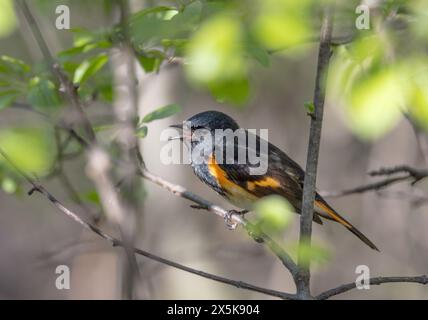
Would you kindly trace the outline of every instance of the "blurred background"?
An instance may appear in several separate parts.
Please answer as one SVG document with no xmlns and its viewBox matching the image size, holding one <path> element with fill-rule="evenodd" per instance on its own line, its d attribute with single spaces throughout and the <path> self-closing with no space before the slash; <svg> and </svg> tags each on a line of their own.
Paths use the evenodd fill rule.
<svg viewBox="0 0 428 320">
<path fill-rule="evenodd" d="M 321 9 L 330 2 L 304 0 L 293 8 L 293 1 L 176 1 L 136 1 L 129 1 L 131 12 L 137 14 L 130 31 L 139 63 L 135 63 L 138 92 L 138 113 L 142 117 L 162 106 L 179 105 L 181 111 L 169 117 L 146 123 L 147 135 L 138 138 L 146 164 L 150 171 L 226 208 L 233 208 L 198 180 L 187 165 L 163 165 L 160 159 L 160 150 L 168 143 L 160 140 L 160 133 L 171 124 L 179 123 L 195 113 L 207 110 L 218 110 L 229 114 L 244 128 L 269 129 L 269 140 L 305 167 L 310 119 L 307 114 L 314 91 Z M 423 26 L 428 7 L 423 1 L 350 1 L 336 7 L 334 31 L 335 46 L 329 74 L 317 181 L 318 191 L 327 193 L 343 190 L 378 181 L 367 174 L 371 170 L 403 164 L 421 168 L 426 166 L 426 135 L 428 104 L 426 51 L 428 36 Z M 29 186 L 2 161 L 0 172 L 0 299 L 122 299 L 123 251 L 76 224 L 40 195 L 26 196 Z M 37 176 L 42 184 L 67 206 L 87 220 L 102 211 L 96 189 L 87 175 L 86 157 L 75 142 L 71 142 L 60 175 L 51 174 L 56 153 L 52 123 L 69 115 L 59 85 L 51 76 L 44 57 L 17 1 L 0 0 L 0 73 L 0 146 L 10 153 L 21 167 Z M 328 198 L 332 206 L 372 240 L 382 252 L 372 251 L 337 223 L 327 222 L 322 227 L 314 223 L 313 240 L 322 249 L 322 258 L 313 264 L 312 291 L 317 293 L 356 279 L 356 266 L 368 265 L 371 276 L 423 275 L 428 272 L 428 240 L 427 183 L 423 180 L 412 186 L 406 181 L 377 191 Z M 144 200 L 139 211 L 135 246 L 194 268 L 265 287 L 290 292 L 295 290 L 291 276 L 274 255 L 263 246 L 252 241 L 242 229 L 228 230 L 222 219 L 210 213 L 190 208 L 191 203 L 147 181 L 143 181 L 141 196 Z M 79 94 L 101 142 L 114 157 L 117 153 L 114 148 L 115 131 L 111 127 L 116 86 L 112 83 L 123 62 L 115 60 L 114 42 L 121 32 L 111 31 L 121 20 L 117 0 L 78 1 L 33 0 L 27 2 L 53 55 L 73 81 L 80 83 Z M 138 299 L 270 299 L 264 295 L 221 284 L 137 256 L 141 277 L 135 285 Z M 415 284 L 397 284 L 374 285 L 368 290 L 354 290 L 335 298 L 342 299 L 428 299 L 428 288 Z M 275 237 L 290 251 L 298 240 L 299 217 L 294 214 L 291 223 Z M 55 286 L 57 265 L 69 266 L 71 274 L 70 290 L 58 290 Z M 355 29 L 356 7 L 362 4 L 370 9 L 370 29 Z M 55 26 L 57 5 L 68 5 L 71 29 L 58 30 Z M 180 34 L 162 34 L 160 21 L 181 21 L 185 27 L 174 26 Z M 111 234 L 118 235 L 117 229 L 102 214 L 97 226 Z M 234 38 L 250 39 L 243 48 L 234 46 Z M 162 6 L 169 8 L 142 14 L 138 16 L 142 9 Z M 109 43 L 96 37 L 107 34 Z M 23 66 L 5 56 L 26 62 Z M 86 45 L 96 43 L 94 51 Z M 5 71 L 15 66 L 15 73 Z M 104 51 L 109 60 L 102 60 Z M 248 219 L 257 219 L 251 212 Z"/>
</svg>

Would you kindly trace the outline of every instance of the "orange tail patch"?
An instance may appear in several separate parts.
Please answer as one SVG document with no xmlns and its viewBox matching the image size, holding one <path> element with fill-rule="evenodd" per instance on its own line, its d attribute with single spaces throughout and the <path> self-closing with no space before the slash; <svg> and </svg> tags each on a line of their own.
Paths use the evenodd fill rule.
<svg viewBox="0 0 428 320">
<path fill-rule="evenodd" d="M 332 220 L 334 220 L 348 228 L 353 228 L 353 226 L 343 218 L 337 214 L 334 210 L 324 203 L 318 200 L 315 200 L 315 209 L 317 209 L 321 211 L 331 217 Z"/>
</svg>

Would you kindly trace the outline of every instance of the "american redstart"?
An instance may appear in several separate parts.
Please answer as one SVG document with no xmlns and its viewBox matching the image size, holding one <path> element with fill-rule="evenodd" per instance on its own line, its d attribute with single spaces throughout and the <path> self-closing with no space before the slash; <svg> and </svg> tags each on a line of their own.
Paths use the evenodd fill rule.
<svg viewBox="0 0 428 320">
<path fill-rule="evenodd" d="M 247 130 L 239 128 L 237 122 L 227 115 L 216 111 L 207 111 L 195 115 L 185 121 L 183 125 L 174 125 L 170 127 L 183 129 L 183 134 L 177 138 L 181 139 L 191 149 L 191 165 L 196 176 L 219 194 L 236 206 L 246 212 L 251 209 L 256 200 L 269 195 L 280 195 L 287 199 L 297 213 L 301 213 L 303 186 L 305 173 L 300 166 L 277 147 L 263 139 L 258 135 Z M 349 222 L 335 211 L 320 195 L 316 192 L 313 221 L 319 224 L 323 224 L 322 218 L 338 222 L 346 228 L 372 249 L 380 251 L 371 241 Z M 254 163 L 255 158 L 266 163 Z M 245 136 L 240 141 L 239 131 Z M 261 174 L 257 171 L 258 167 L 264 169 Z M 244 150 L 245 158 L 241 157 Z M 256 142 L 250 145 L 250 141 Z"/>
</svg>

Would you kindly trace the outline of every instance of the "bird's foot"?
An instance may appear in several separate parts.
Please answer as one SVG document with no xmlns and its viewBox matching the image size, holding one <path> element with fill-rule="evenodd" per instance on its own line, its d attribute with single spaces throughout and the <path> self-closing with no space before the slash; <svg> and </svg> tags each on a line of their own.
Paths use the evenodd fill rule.
<svg viewBox="0 0 428 320">
<path fill-rule="evenodd" d="M 248 213 L 248 210 L 240 210 L 242 211 L 231 209 L 233 210 L 229 210 L 224 217 L 224 220 L 226 224 L 226 227 L 230 230 L 235 230 L 238 224 L 237 222 L 233 221 L 232 215 L 239 215 L 243 216 L 244 214 Z"/>
</svg>

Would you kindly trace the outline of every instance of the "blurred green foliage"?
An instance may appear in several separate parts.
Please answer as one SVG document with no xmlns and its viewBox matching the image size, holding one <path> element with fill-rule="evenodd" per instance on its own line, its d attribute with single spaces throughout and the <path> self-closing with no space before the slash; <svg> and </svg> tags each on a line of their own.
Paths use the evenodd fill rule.
<svg viewBox="0 0 428 320">
<path fill-rule="evenodd" d="M 48 173 L 54 161 L 55 155 L 51 150 L 55 150 L 52 134 L 46 130 L 41 128 L 12 128 L 0 130 L 0 147 L 9 157 L 12 162 L 23 172 L 30 176 L 42 176 Z M 0 163 L 2 163 L 2 168 L 7 167 L 10 165 L 3 157 L 0 157 Z"/>
<path fill-rule="evenodd" d="M 37 75 L 31 66 L 20 60 L 9 56 L 0 56 L 0 109 L 3 109 L 12 105 L 16 101 L 22 100 L 27 102 L 37 109 L 44 108 L 58 107 L 61 103 L 61 98 L 57 87 L 51 79 L 51 75 L 42 72 Z"/>
<path fill-rule="evenodd" d="M 53 82 L 47 79 L 43 79 L 36 76 L 30 79 L 28 83 L 28 87 L 27 100 L 34 108 L 42 108 L 56 107 L 60 105 L 61 101 L 58 91 Z"/>
<path fill-rule="evenodd" d="M 190 83 L 197 88 L 208 90 L 218 101 L 238 105 L 245 105 L 252 96 L 252 72 L 256 64 L 269 68 L 273 53 L 292 55 L 301 53 L 294 50 L 304 44 L 316 42 L 319 32 L 321 10 L 329 1 L 300 0 L 195 0 L 178 2 L 160 1 L 149 7 L 132 14 L 126 24 L 107 25 L 94 30 L 80 27 L 73 29 L 73 46 L 57 54 L 57 58 L 64 69 L 79 87 L 79 94 L 84 99 L 96 96 L 109 103 L 114 99 L 111 70 L 107 67 L 112 48 L 122 45 L 128 33 L 138 61 L 146 73 L 159 72 L 161 67 L 177 57 L 184 59 L 184 69 Z M 354 27 L 357 16 L 355 10 L 360 1 L 351 0 L 345 3 L 336 3 L 335 36 L 351 35 L 351 41 L 335 47 L 327 84 L 330 99 L 343 107 L 343 120 L 355 134 L 365 140 L 377 139 L 387 133 L 407 114 L 423 129 L 428 129 L 428 108 L 427 79 L 423 72 L 427 62 L 423 55 L 428 37 L 426 23 L 428 15 L 428 2 L 421 0 L 408 1 L 396 0 L 381 1 L 376 9 L 370 10 L 370 30 L 358 30 Z M 62 104 L 58 84 L 46 73 L 36 72 L 34 67 L 11 57 L 2 57 L 0 64 L 0 110 L 25 96 L 27 101 L 40 109 Z M 100 12 L 114 12 L 118 5 L 114 1 L 103 0 L 97 4 L 106 9 Z M 38 0 L 39 5 L 45 8 L 57 4 L 57 1 Z M 3 0 L 0 4 L 6 7 L 2 14 L 11 8 L 11 2 Z M 312 104 L 305 104 L 309 114 L 313 108 Z M 148 133 L 143 129 L 141 135 Z"/>
<path fill-rule="evenodd" d="M 265 47 L 270 48 L 286 48 L 304 43 L 316 34 L 312 25 L 313 18 L 312 13 L 312 8 L 316 5 L 316 1 L 310 0 L 264 0 L 257 3 L 259 12 L 256 16 L 252 31 Z"/>
<path fill-rule="evenodd" d="M 157 109 L 149 113 L 143 117 L 140 121 L 141 125 L 143 123 L 148 123 L 157 120 L 169 117 L 181 111 L 181 107 L 179 105 L 175 104 L 170 104 L 165 106 L 164 106 Z"/>
<path fill-rule="evenodd" d="M 284 197 L 273 195 L 261 199 L 256 203 L 255 208 L 257 225 L 264 230 L 270 233 L 279 233 L 284 231 L 289 225 L 292 219 L 293 213 L 294 210 Z"/>
<path fill-rule="evenodd" d="M 323 265 L 331 259 L 331 255 L 330 251 L 325 248 L 325 247 L 318 244 L 317 241 L 307 242 L 309 241 L 303 241 L 289 248 L 289 252 L 297 257 L 299 255 L 301 259 L 302 264 L 307 266 L 308 265 L 314 263 L 319 265 Z"/>
<path fill-rule="evenodd" d="M 428 1 L 407 1 L 385 1 L 382 13 L 373 24 L 372 30 L 359 32 L 353 41 L 336 49 L 334 54 L 327 86 L 331 99 L 344 107 L 344 121 L 354 133 L 363 140 L 372 140 L 380 138 L 394 128 L 404 115 L 408 116 L 422 129 L 428 129 L 428 85 L 426 74 L 428 61 L 425 57 L 426 40 L 426 19 L 428 11 Z M 388 29 L 387 24 L 393 25 L 394 21 L 398 26 L 394 29 Z"/>
<path fill-rule="evenodd" d="M 96 29 L 79 26 L 71 30 L 73 41 L 69 48 L 55 54 L 55 58 L 69 78 L 75 83 L 80 97 L 85 101 L 96 98 L 109 104 L 114 100 L 112 72 L 109 60 L 115 49 L 129 40 L 138 62 L 145 73 L 156 73 L 176 59 L 183 63 L 186 78 L 196 89 L 209 91 L 217 101 L 239 106 L 245 106 L 253 94 L 252 79 L 258 67 L 270 68 L 274 56 L 298 58 L 309 42 L 314 50 L 318 43 L 321 12 L 328 0 L 191 0 L 185 1 L 153 1 L 151 6 L 132 14 L 124 25 L 111 22 Z M 367 141 L 380 138 L 392 130 L 406 113 L 421 129 L 428 130 L 428 80 L 426 50 L 428 43 L 428 0 L 395 0 L 379 1 L 377 8 L 370 11 L 370 30 L 356 30 L 355 25 L 357 0 L 336 1 L 334 42 L 344 36 L 350 40 L 335 44 L 327 83 L 328 97 L 332 104 L 339 106 L 343 120 L 354 134 Z M 0 111 L 18 103 L 28 103 L 31 107 L 50 115 L 65 103 L 60 85 L 46 64 L 27 63 L 14 57 L 0 56 Z M 0 134 L 1 144 L 23 170 L 33 174 L 44 175 L 52 165 L 52 153 L 46 153 L 51 143 L 42 132 L 27 130 L 4 129 Z M 256 207 L 259 226 L 276 233 L 287 228 L 290 218 L 290 205 L 275 197 L 262 200 Z M 103 7 L 99 14 L 111 17 L 112 12 L 117 13 L 117 1 L 107 0 L 98 1 L 68 0 L 61 1 L 37 0 L 38 7 L 50 12 L 57 4 Z M 143 139 L 148 133 L 147 123 L 173 115 L 181 110 L 177 104 L 171 104 L 160 108 L 135 121 L 136 134 Z M 17 24 L 11 0 L 0 0 L 0 38 L 9 36 Z M 8 192 L 16 192 L 20 188 L 12 174 L 2 162 L 0 173 L 2 188 Z M 313 103 L 302 103 L 309 114 L 314 111 Z M 113 126 L 103 123 L 95 128 L 97 132 Z M 313 248 L 308 250 L 308 255 L 324 256 Z"/>
<path fill-rule="evenodd" d="M 17 19 L 13 8 L 13 4 L 12 0 L 0 0 L 0 38 L 6 37 L 10 35 L 15 29 L 17 25 Z"/>
</svg>

